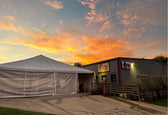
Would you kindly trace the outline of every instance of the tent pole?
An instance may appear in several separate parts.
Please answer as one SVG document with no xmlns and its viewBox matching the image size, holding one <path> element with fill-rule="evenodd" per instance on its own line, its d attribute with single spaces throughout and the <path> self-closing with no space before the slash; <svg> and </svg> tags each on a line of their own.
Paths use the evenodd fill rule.
<svg viewBox="0 0 168 115">
<path fill-rule="evenodd" d="M 54 76 L 55 86 L 55 90 L 54 95 L 56 95 L 56 73 L 54 71 Z"/>
<path fill-rule="evenodd" d="M 52 95 L 52 74 L 49 76 L 51 76 L 50 83 L 51 81 L 50 91 L 50 95 Z"/>
<path fill-rule="evenodd" d="M 26 70 L 24 73 L 25 77 L 24 78 L 24 95 L 25 97 L 25 93 L 26 83 L 26 79 L 27 75 L 26 74 Z"/>
<path fill-rule="evenodd" d="M 76 88 L 76 93 L 78 93 L 78 87 L 79 89 L 78 82 L 78 73 L 76 73 L 76 86 L 75 84 Z"/>
</svg>

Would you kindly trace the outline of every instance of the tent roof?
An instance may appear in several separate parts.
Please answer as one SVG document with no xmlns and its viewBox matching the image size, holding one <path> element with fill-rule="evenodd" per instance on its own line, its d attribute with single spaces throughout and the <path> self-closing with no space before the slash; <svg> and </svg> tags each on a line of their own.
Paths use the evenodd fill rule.
<svg viewBox="0 0 168 115">
<path fill-rule="evenodd" d="M 14 70 L 23 71 L 43 71 L 41 72 L 45 71 L 46 73 L 46 71 L 53 72 L 53 71 L 58 72 L 62 72 L 79 73 L 93 73 L 93 71 L 88 70 L 73 66 L 60 62 L 57 61 L 42 55 L 39 55 L 37 56 L 23 60 L 12 62 L 8 63 L 0 64 L 0 69 Z"/>
</svg>

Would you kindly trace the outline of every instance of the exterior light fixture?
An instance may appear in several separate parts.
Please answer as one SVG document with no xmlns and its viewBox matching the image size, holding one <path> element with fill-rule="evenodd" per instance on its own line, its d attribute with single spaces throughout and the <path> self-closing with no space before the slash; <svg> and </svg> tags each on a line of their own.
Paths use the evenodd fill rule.
<svg viewBox="0 0 168 115">
<path fill-rule="evenodd" d="M 135 64 L 133 63 L 131 63 L 131 68 L 133 68 Z"/>
</svg>

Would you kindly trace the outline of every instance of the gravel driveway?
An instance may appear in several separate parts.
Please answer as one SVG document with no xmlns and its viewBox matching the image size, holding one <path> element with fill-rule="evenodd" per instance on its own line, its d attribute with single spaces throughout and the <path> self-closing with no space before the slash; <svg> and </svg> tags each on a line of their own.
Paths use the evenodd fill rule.
<svg viewBox="0 0 168 115">
<path fill-rule="evenodd" d="M 50 96 L 44 97 L 24 98 L 20 98 L 4 99 L 0 99 L 0 106 L 3 107 L 17 108 L 19 109 L 35 111 L 41 112 L 52 113 L 62 115 L 143 115 L 156 114 L 160 115 L 161 114 L 166 115 L 166 113 L 160 112 L 158 110 L 148 109 L 141 109 L 141 107 L 137 106 L 134 103 L 133 105 L 123 102 L 119 101 L 106 97 L 95 95 L 80 95 L 76 96 L 63 96 L 65 97 L 59 96 Z"/>
</svg>

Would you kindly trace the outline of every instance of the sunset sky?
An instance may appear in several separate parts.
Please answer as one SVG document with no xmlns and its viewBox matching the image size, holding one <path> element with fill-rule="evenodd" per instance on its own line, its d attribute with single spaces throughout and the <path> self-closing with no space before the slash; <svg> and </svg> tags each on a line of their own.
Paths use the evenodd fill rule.
<svg viewBox="0 0 168 115">
<path fill-rule="evenodd" d="M 99 61 L 116 57 L 152 58 L 159 55 L 163 55 L 166 56 L 167 52 L 167 0 L 0 0 L 0 63 L 4 63 L 29 58 L 41 54 L 62 62 L 69 64 L 73 64 L 75 62 L 79 62 L 83 64 L 87 64 Z"/>
</svg>

